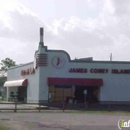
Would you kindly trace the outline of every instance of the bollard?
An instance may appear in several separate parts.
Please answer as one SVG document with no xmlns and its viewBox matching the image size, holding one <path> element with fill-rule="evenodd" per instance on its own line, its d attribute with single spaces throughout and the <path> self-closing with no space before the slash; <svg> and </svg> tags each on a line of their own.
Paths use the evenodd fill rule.
<svg viewBox="0 0 130 130">
<path fill-rule="evenodd" d="M 39 113 L 41 110 L 41 106 L 39 102 Z"/>
<path fill-rule="evenodd" d="M 17 101 L 15 101 L 15 108 L 14 112 L 17 112 Z"/>
<path fill-rule="evenodd" d="M 108 105 L 108 110 L 110 113 L 110 102 Z"/>
<path fill-rule="evenodd" d="M 65 103 L 63 101 L 63 113 L 65 109 Z"/>
<path fill-rule="evenodd" d="M 87 110 L 88 105 L 86 100 L 87 94 L 87 90 L 84 90 L 83 94 L 84 92 L 84 100 L 85 110 Z"/>
<path fill-rule="evenodd" d="M 86 111 L 88 108 L 88 103 L 86 101 L 85 105 Z"/>
</svg>

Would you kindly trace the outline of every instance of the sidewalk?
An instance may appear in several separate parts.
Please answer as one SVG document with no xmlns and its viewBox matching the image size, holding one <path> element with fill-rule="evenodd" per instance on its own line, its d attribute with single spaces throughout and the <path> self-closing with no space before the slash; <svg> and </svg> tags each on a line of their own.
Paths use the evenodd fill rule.
<svg viewBox="0 0 130 130">
<path fill-rule="evenodd" d="M 26 104 L 19 104 L 26 107 L 39 109 L 39 105 L 34 104 L 36 105 Z M 40 106 L 41 109 L 49 109 L 49 107 L 47 106 Z"/>
<path fill-rule="evenodd" d="M 28 108 L 32 109 L 30 108 L 34 109 L 32 108 L 39 109 L 39 105 L 37 104 L 21 104 L 23 103 L 19 104 L 18 102 L 17 107 L 18 108 Z M 15 104 L 15 102 L 1 101 L 0 102 L 0 108 L 6 107 L 4 108 L 11 108 L 9 107 L 14 108 Z M 54 107 L 52 107 L 40 105 L 40 109 L 43 110 L 60 110 L 60 108 Z M 2 105 L 2 106 L 1 107 L 1 105 Z"/>
</svg>

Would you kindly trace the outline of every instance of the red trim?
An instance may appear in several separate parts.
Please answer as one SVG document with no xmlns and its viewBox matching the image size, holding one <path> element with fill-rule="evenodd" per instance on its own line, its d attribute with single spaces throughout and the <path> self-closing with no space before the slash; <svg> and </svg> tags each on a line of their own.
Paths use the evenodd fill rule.
<svg viewBox="0 0 130 130">
<path fill-rule="evenodd" d="M 50 85 L 70 85 L 85 86 L 102 86 L 103 84 L 103 80 L 101 79 L 87 79 L 73 78 L 48 78 L 48 82 L 47 80 L 49 86 Z"/>
<path fill-rule="evenodd" d="M 22 82 L 22 86 L 27 86 L 28 82 L 28 80 L 26 79 Z"/>
<path fill-rule="evenodd" d="M 48 65 L 47 61 L 48 63 L 48 55 L 46 54 L 38 54 L 36 60 L 36 64 L 37 68 L 39 66 L 47 66 Z"/>
</svg>

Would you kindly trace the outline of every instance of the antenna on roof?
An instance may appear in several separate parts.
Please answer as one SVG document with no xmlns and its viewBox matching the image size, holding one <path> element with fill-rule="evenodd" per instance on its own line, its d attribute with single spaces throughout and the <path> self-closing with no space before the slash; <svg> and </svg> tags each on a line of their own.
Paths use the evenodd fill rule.
<svg viewBox="0 0 130 130">
<path fill-rule="evenodd" d="M 112 52 L 110 55 L 110 61 L 112 61 L 113 57 L 112 56 Z"/>
</svg>

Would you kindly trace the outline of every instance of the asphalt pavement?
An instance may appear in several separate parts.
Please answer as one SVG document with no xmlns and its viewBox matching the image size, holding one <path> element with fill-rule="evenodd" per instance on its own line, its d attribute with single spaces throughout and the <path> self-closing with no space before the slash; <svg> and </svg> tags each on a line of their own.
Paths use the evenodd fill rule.
<svg viewBox="0 0 130 130">
<path fill-rule="evenodd" d="M 5 121 L 10 119 L 11 125 L 12 123 L 14 127 L 16 123 L 21 128 L 26 126 L 26 129 L 37 130 L 76 130 L 119 130 L 117 124 L 119 120 L 119 119 L 130 120 L 130 116 L 116 115 L 101 114 L 91 113 L 92 114 L 86 113 L 0 113 L 0 120 L 5 120 Z"/>
</svg>

